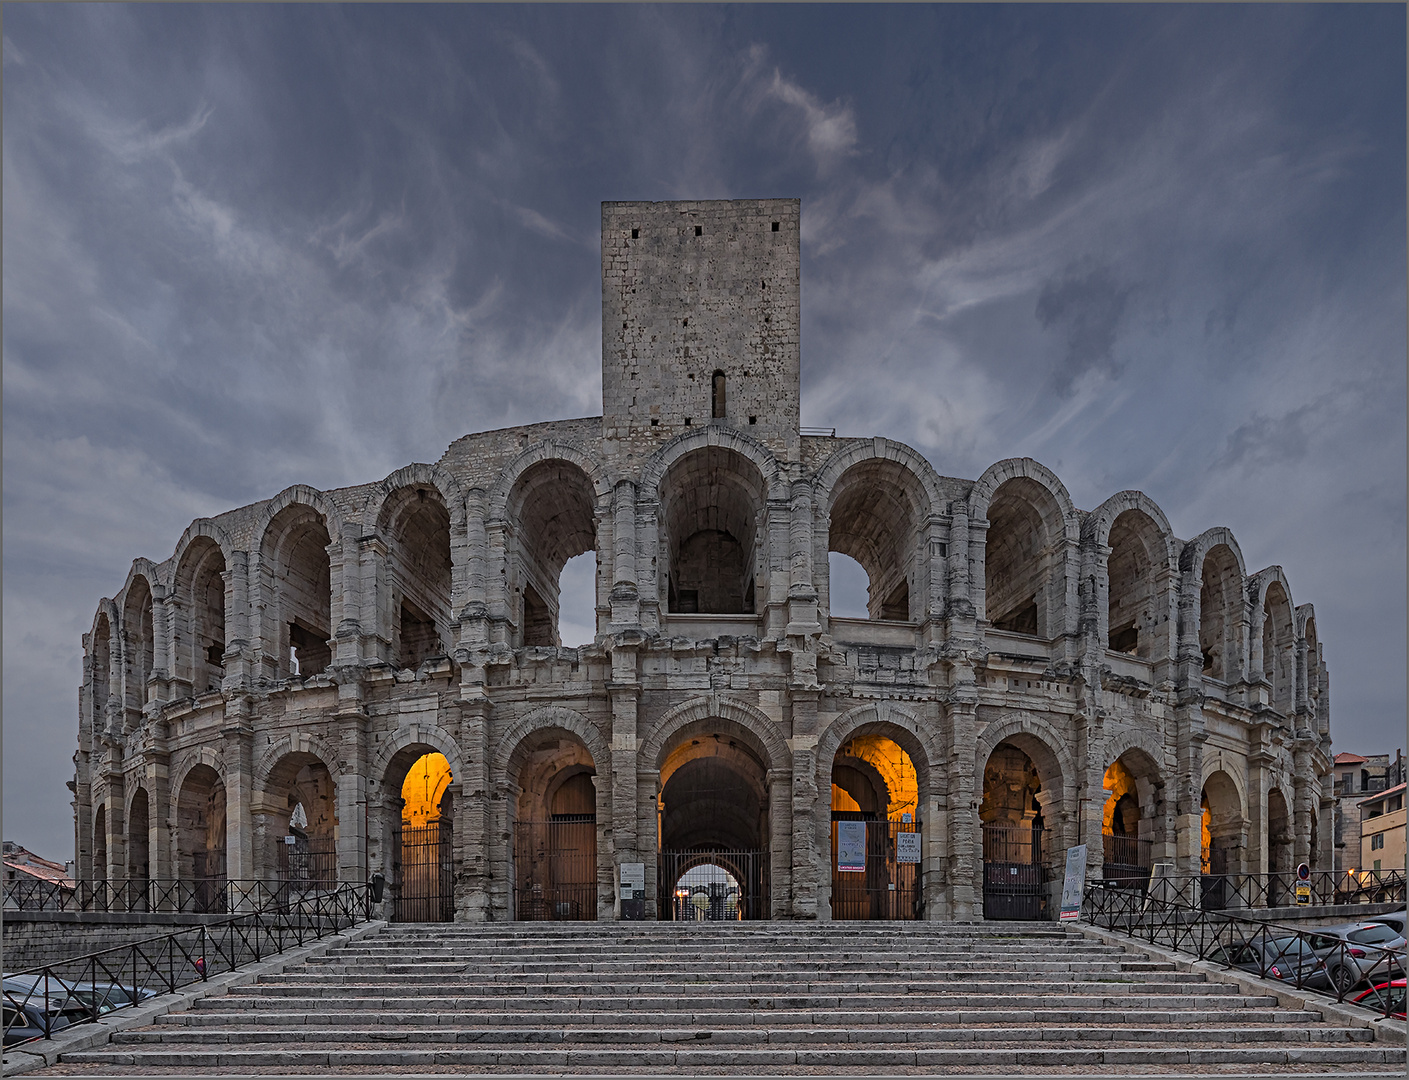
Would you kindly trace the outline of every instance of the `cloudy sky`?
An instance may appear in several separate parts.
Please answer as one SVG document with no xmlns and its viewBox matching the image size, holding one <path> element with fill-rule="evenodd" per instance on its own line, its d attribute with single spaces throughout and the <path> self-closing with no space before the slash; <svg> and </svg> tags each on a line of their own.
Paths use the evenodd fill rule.
<svg viewBox="0 0 1409 1080">
<path fill-rule="evenodd" d="M 1029 454 L 1055 470 L 1084 509 L 1127 487 L 1149 493 L 1185 539 L 1217 524 L 1234 530 L 1251 569 L 1283 565 L 1296 603 L 1314 601 L 1332 677 L 1336 749 L 1391 751 L 1405 743 L 1406 491 L 1405 11 L 1404 6 L 556 7 L 105 6 L 6 4 L 3 49 L 4 835 L 56 858 L 72 857 L 70 793 L 83 633 L 137 556 L 166 560 L 188 521 L 270 496 L 296 481 L 325 488 L 377 480 L 409 461 L 435 461 L 457 435 L 511 424 L 600 414 L 600 201 L 801 196 L 803 423 L 910 442 L 947 475 L 974 478 L 1000 458 Z"/>
</svg>

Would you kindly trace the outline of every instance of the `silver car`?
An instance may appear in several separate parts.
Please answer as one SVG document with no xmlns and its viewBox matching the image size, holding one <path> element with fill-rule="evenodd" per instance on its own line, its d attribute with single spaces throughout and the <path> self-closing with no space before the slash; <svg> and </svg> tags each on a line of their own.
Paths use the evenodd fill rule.
<svg viewBox="0 0 1409 1080">
<path fill-rule="evenodd" d="M 1406 940 L 1402 933 L 1381 922 L 1365 920 L 1317 929 L 1307 940 L 1323 961 L 1331 988 L 1342 995 L 1369 976 L 1388 977 L 1404 972 Z"/>
</svg>

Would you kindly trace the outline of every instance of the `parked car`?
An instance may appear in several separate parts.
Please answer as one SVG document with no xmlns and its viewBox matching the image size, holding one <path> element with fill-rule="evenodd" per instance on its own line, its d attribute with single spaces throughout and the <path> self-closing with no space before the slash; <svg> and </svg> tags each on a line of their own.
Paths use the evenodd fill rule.
<svg viewBox="0 0 1409 1080">
<path fill-rule="evenodd" d="M 1303 938 L 1293 935 L 1274 937 L 1259 937 L 1219 947 L 1208 958 L 1249 972 L 1316 989 L 1323 988 L 1328 984 L 1322 956 Z"/>
<path fill-rule="evenodd" d="M 1406 938 L 1382 922 L 1363 920 L 1357 922 L 1319 928 L 1309 938 L 1312 947 L 1324 962 L 1330 987 L 1343 995 L 1368 977 L 1383 978 L 1403 973 Z"/>
<path fill-rule="evenodd" d="M 3 976 L 3 990 L 8 1002 L 18 1004 L 34 1004 L 41 1009 L 48 1007 L 52 1012 L 57 1009 L 87 1007 L 87 1003 L 75 994 L 73 985 L 64 980 L 54 977 L 46 978 L 41 975 L 7 975 Z"/>
<path fill-rule="evenodd" d="M 3 1044 L 7 1046 L 45 1035 L 46 1023 L 43 992 L 41 987 L 40 996 L 26 1000 L 26 994 L 6 989 L 3 995 Z M 72 1003 L 63 1007 L 51 1007 L 48 1014 L 48 1031 L 52 1033 L 89 1017 L 89 1012 L 87 1008 Z"/>
<path fill-rule="evenodd" d="M 1374 1009 L 1382 1014 L 1388 1011 L 1389 1015 L 1400 1020 L 1406 1019 L 1406 979 L 1401 978 L 1379 983 L 1365 990 L 1351 1001 Z"/>
<path fill-rule="evenodd" d="M 1367 921 L 1381 923 L 1392 928 L 1401 936 L 1406 936 L 1406 911 L 1402 910 L 1398 912 L 1393 912 L 1382 915 L 1370 917 Z"/>
</svg>

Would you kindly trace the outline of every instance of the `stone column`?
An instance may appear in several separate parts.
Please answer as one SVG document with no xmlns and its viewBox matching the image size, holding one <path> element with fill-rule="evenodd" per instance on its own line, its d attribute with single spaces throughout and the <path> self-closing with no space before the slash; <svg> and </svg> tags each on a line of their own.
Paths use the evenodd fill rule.
<svg viewBox="0 0 1409 1080">
<path fill-rule="evenodd" d="M 790 810 L 792 821 L 792 918 L 815 919 L 820 918 L 819 889 L 824 857 L 818 847 L 822 822 L 821 784 L 817 756 L 817 710 L 819 693 L 795 690 L 791 693 L 793 738 L 789 740 L 791 777 Z M 830 782 L 825 787 L 830 795 Z"/>
<path fill-rule="evenodd" d="M 168 882 L 176 876 L 171 861 L 172 852 L 170 815 L 169 755 L 163 752 L 151 751 L 145 757 L 145 785 L 148 795 L 148 862 L 150 879 L 155 882 Z M 160 905 L 162 910 L 171 910 L 170 900 Z"/>
<path fill-rule="evenodd" d="M 491 868 L 491 800 L 492 782 L 489 769 L 489 736 L 492 705 L 482 686 L 462 686 L 460 704 L 460 744 L 463 762 L 462 796 L 455 808 L 455 837 L 461 860 L 456 885 L 456 921 L 480 923 L 491 920 L 490 872 Z"/>
<path fill-rule="evenodd" d="M 253 759 L 253 731 L 249 699 L 241 697 L 227 701 L 224 726 L 221 731 L 226 799 L 226 826 L 227 876 L 232 881 L 248 882 L 260 877 L 255 831 L 254 808 L 255 783 Z"/>
<path fill-rule="evenodd" d="M 335 717 L 339 741 L 337 766 L 339 774 L 336 790 L 338 820 L 337 865 L 339 882 L 364 883 L 369 879 L 368 862 L 368 728 L 370 720 L 361 700 L 360 685 L 355 680 L 339 684 L 339 700 Z"/>
<path fill-rule="evenodd" d="M 792 865 L 793 845 L 792 790 L 793 779 L 790 768 L 768 770 L 766 777 L 769 801 L 770 896 L 769 919 L 784 919 L 792 917 Z"/>
<path fill-rule="evenodd" d="M 949 852 L 948 871 L 950 909 L 953 919 L 963 921 L 982 917 L 982 861 L 981 832 L 978 813 L 982 792 L 982 775 L 986 762 L 977 760 L 976 731 L 977 690 L 970 680 L 966 685 L 956 685 L 951 693 L 947 716 L 952 741 L 949 765 L 947 810 L 949 830 L 948 843 Z"/>
<path fill-rule="evenodd" d="M 640 625 L 640 602 L 637 574 L 636 504 L 637 488 L 631 480 L 620 480 L 613 493 L 612 542 L 612 585 L 610 597 L 612 627 L 635 627 Z"/>
<path fill-rule="evenodd" d="M 617 647 L 612 653 L 612 681 L 608 685 L 612 711 L 610 776 L 611 792 L 611 816 L 614 879 L 619 881 L 621 863 L 647 863 L 647 909 L 652 908 L 651 867 L 655 860 L 655 850 L 645 851 L 638 833 L 638 809 L 642 795 L 639 785 L 637 753 L 640 687 L 636 679 L 636 652 L 634 648 Z M 611 917 L 620 919 L 621 911 L 617 897 L 613 895 Z M 619 890 L 614 885 L 613 894 Z"/>
<path fill-rule="evenodd" d="M 1311 749 L 1313 745 L 1308 733 L 1306 737 L 1297 739 L 1293 749 L 1294 774 L 1293 779 L 1293 823 L 1292 868 L 1301 863 L 1314 864 L 1314 859 L 1311 844 L 1311 827 L 1312 817 L 1315 812 L 1313 805 Z"/>
</svg>

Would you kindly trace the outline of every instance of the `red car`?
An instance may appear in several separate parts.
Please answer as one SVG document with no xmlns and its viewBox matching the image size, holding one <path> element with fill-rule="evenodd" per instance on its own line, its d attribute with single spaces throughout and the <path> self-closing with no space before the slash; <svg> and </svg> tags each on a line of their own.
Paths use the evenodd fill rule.
<svg viewBox="0 0 1409 1080">
<path fill-rule="evenodd" d="M 1352 1000 L 1382 1013 L 1388 1009 L 1389 1015 L 1403 1021 L 1406 1017 L 1406 978 L 1400 978 L 1380 983 L 1362 992 Z"/>
</svg>

